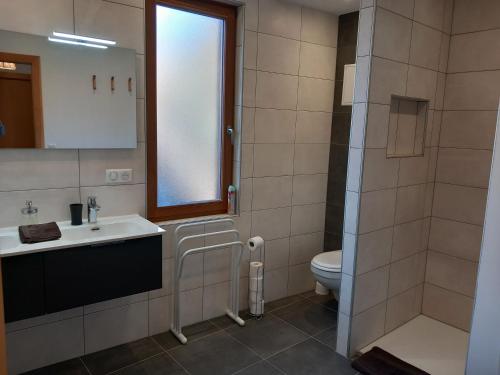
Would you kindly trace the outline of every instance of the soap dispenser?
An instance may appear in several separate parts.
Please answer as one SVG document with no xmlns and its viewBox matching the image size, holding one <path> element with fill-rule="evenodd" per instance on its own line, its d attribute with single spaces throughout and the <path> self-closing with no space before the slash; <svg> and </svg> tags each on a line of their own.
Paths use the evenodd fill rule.
<svg viewBox="0 0 500 375">
<path fill-rule="evenodd" d="M 25 203 L 25 207 L 21 209 L 21 212 L 23 216 L 23 225 L 29 225 L 38 224 L 38 209 L 37 207 L 33 207 L 32 202 L 33 201 L 27 200 Z"/>
</svg>

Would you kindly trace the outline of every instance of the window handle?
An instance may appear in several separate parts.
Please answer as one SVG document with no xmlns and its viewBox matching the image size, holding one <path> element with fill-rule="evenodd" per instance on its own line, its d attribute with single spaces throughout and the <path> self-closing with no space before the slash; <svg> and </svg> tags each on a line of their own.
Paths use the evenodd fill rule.
<svg viewBox="0 0 500 375">
<path fill-rule="evenodd" d="M 232 145 L 234 142 L 233 143 L 234 137 L 234 129 L 230 127 L 229 126 L 226 130 L 227 135 L 230 137 Z"/>
</svg>

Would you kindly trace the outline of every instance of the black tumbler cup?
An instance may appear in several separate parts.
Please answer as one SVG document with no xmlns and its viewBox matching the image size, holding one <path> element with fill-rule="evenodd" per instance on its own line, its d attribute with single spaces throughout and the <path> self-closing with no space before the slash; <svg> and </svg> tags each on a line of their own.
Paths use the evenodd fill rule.
<svg viewBox="0 0 500 375">
<path fill-rule="evenodd" d="M 73 203 L 75 204 L 70 204 L 71 220 L 71 225 L 82 225 L 82 214 L 83 204 L 79 203 Z"/>
</svg>

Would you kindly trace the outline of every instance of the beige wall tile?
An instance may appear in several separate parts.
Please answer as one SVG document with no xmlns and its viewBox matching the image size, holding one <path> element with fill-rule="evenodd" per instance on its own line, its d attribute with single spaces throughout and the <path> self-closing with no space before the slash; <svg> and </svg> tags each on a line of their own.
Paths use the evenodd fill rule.
<svg viewBox="0 0 500 375">
<path fill-rule="evenodd" d="M 358 148 L 359 149 L 364 148 L 365 142 L 365 131 L 367 124 L 367 119 L 368 103 L 355 103 L 352 108 L 352 114 L 350 135 L 350 139 L 349 143 L 350 147 Z M 336 127 L 336 122 L 331 125 Z"/>
<path fill-rule="evenodd" d="M 305 234 L 307 233 L 320 232 L 324 231 L 325 225 L 325 215 L 326 205 L 323 203 L 317 204 L 295 206 L 292 207 L 291 226 L 291 231 L 292 235 Z"/>
<path fill-rule="evenodd" d="M 213 251 L 205 254 L 203 260 L 203 270 L 199 273 L 203 274 L 203 286 L 217 284 L 231 279 L 230 272 L 231 250 L 230 248 L 226 248 Z M 221 236 L 218 240 L 214 238 L 210 241 L 207 240 L 205 244 L 207 246 L 231 240 L 230 236 L 226 237 Z"/>
<path fill-rule="evenodd" d="M 384 190 L 362 193 L 361 196 L 359 232 L 361 234 L 391 226 L 394 224 L 394 213 L 396 202 L 396 189 L 387 189 L 389 190 Z"/>
<path fill-rule="evenodd" d="M 273 73 L 257 72 L 256 106 L 260 108 L 289 109 L 296 109 L 297 103 L 297 93 L 298 77 Z"/>
<path fill-rule="evenodd" d="M 78 152 L 75 150 L 36 150 L 2 149 L 0 152 L 0 174 L 2 177 L 0 180 L 0 191 L 39 189 L 78 187 L 79 183 L 78 164 Z"/>
<path fill-rule="evenodd" d="M 100 0 L 76 0 L 74 4 L 76 33 L 82 35 L 86 35 L 108 39 L 115 40 L 120 47 L 135 49 L 137 53 L 144 54 L 144 14 L 142 9 L 117 4 Z"/>
<path fill-rule="evenodd" d="M 202 317 L 203 309 L 202 305 L 203 301 L 203 288 L 198 288 L 181 293 L 180 299 L 181 311 L 181 322 L 182 326 L 193 324 L 199 322 L 203 319 Z"/>
<path fill-rule="evenodd" d="M 431 149 L 425 149 L 424 156 L 411 157 L 405 158 L 401 158 L 400 162 L 399 173 L 398 185 L 403 186 L 414 185 L 424 183 L 427 181 L 427 177 L 431 153 Z"/>
<path fill-rule="evenodd" d="M 414 6 L 414 0 L 380 0 L 377 2 L 377 6 L 390 10 L 394 12 L 402 15 L 408 18 L 412 18 L 413 14 Z"/>
<path fill-rule="evenodd" d="M 382 105 L 370 103 L 368 110 L 368 123 L 366 131 L 366 137 L 365 142 L 366 148 L 386 148 L 387 146 L 389 119 L 390 105 Z"/>
<path fill-rule="evenodd" d="M 203 289 L 203 320 L 211 319 L 225 314 L 228 306 L 229 292 L 229 282 L 211 285 Z"/>
<path fill-rule="evenodd" d="M 294 295 L 306 292 L 314 289 L 315 284 L 316 280 L 310 269 L 310 262 L 301 264 L 289 267 L 288 291 L 288 295 Z"/>
<path fill-rule="evenodd" d="M 300 42 L 295 40 L 259 33 L 258 38 L 258 49 L 257 68 L 264 71 L 296 75 L 298 75 L 300 55 Z"/>
<path fill-rule="evenodd" d="M 448 71 L 449 48 L 450 46 L 450 36 L 442 32 L 441 37 L 440 59 L 438 70 L 445 73 Z"/>
<path fill-rule="evenodd" d="M 252 108 L 242 107 L 242 132 L 241 139 L 242 143 L 254 143 L 255 139 L 255 117 L 256 109 Z"/>
<path fill-rule="evenodd" d="M 250 30 L 257 31 L 258 26 L 259 8 L 259 1 L 257 0 L 245 0 L 245 11 L 244 9 L 245 17 L 245 29 Z"/>
<path fill-rule="evenodd" d="M 243 144 L 241 147 L 241 160 L 242 158 L 241 167 L 241 178 L 248 178 L 253 176 L 254 164 L 254 144 Z"/>
<path fill-rule="evenodd" d="M 137 340 L 148 335 L 148 302 L 144 301 L 138 303 L 121 307 L 114 309 L 106 310 L 84 316 L 85 342 L 85 353 L 90 353 L 105 349 L 117 345 Z"/>
<path fill-rule="evenodd" d="M 240 180 L 239 197 L 239 207 L 240 211 L 244 212 L 249 211 L 251 210 L 252 200 L 252 194 L 253 196 L 252 188 L 253 184 L 252 183 L 252 179 L 248 178 L 246 179 L 242 179 Z"/>
<path fill-rule="evenodd" d="M 282 207 L 291 206 L 292 190 L 292 176 L 283 176 L 279 177 L 253 178 L 253 190 L 252 209 L 257 210 Z"/>
<path fill-rule="evenodd" d="M 444 253 L 461 258 L 473 261 L 479 261 L 479 257 L 482 237 L 482 227 L 475 225 L 461 223 L 454 221 L 436 218 L 432 218 L 429 242 L 429 249 L 435 250 Z"/>
<path fill-rule="evenodd" d="M 482 70 L 496 70 L 500 69 L 500 29 L 459 35 L 455 35 L 451 38 L 449 62 L 449 67 L 448 71 L 451 73 L 456 72 L 477 71 Z M 476 56 L 481 56 L 480 60 Z"/>
<path fill-rule="evenodd" d="M 391 95 L 397 95 L 404 96 L 406 92 L 406 85 L 408 70 L 408 66 L 404 64 L 374 57 L 372 61 L 372 68 L 370 88 L 370 102 L 381 104 L 390 104 L 391 100 Z"/>
<path fill-rule="evenodd" d="M 467 260 L 464 260 L 447 255 L 439 253 L 433 251 L 429 251 L 427 259 L 426 276 L 426 282 L 470 297 L 474 297 L 476 282 L 478 264 Z"/>
<path fill-rule="evenodd" d="M 391 263 L 390 268 L 389 285 L 388 294 L 390 298 L 405 291 L 423 282 L 424 280 L 426 259 L 425 258 L 426 252 L 420 253 L 396 262 Z"/>
<path fill-rule="evenodd" d="M 394 231 L 393 245 L 392 249 L 391 258 L 392 262 L 405 258 L 421 251 L 426 250 L 426 241 L 424 242 L 423 234 L 425 221 L 422 220 L 415 221 L 395 226 Z"/>
<path fill-rule="evenodd" d="M 437 70 L 439 65 L 440 59 L 441 37 L 441 33 L 433 28 L 428 27 L 416 22 L 413 22 L 412 38 L 410 56 L 410 64 L 419 66 L 434 70 Z"/>
<path fill-rule="evenodd" d="M 433 212 L 433 216 L 450 219 L 467 223 L 479 225 L 483 225 L 486 200 L 487 190 L 478 188 L 465 187 L 440 183 L 436 183 L 434 197 Z"/>
<path fill-rule="evenodd" d="M 361 235 L 358 237 L 357 254 L 356 258 L 357 263 L 356 272 L 359 275 L 367 272 L 379 267 L 386 265 L 390 262 L 393 231 L 392 227 Z"/>
<path fill-rule="evenodd" d="M 297 115 L 295 111 L 286 110 L 264 109 L 257 108 L 255 112 L 255 143 L 293 143 L 295 136 L 295 126 Z"/>
<path fill-rule="evenodd" d="M 299 75 L 303 76 L 333 80 L 335 79 L 336 59 L 337 52 L 336 48 L 329 47 L 303 42 L 302 41 L 300 49 L 300 66 Z"/>
<path fill-rule="evenodd" d="M 440 147 L 446 147 L 468 148 L 485 149 L 492 149 L 495 131 L 497 111 L 443 111 L 443 117 L 442 128 L 440 138 Z"/>
<path fill-rule="evenodd" d="M 295 131 L 295 143 L 330 143 L 331 132 L 332 128 L 332 113 L 319 112 L 299 111 L 297 113 L 297 121 Z"/>
<path fill-rule="evenodd" d="M 81 186 L 97 186 L 106 185 L 106 169 L 132 169 L 132 181 L 128 184 L 134 184 L 145 183 L 146 176 L 145 143 L 139 143 L 137 149 L 98 150 L 80 150 L 80 182 Z"/>
<path fill-rule="evenodd" d="M 384 330 L 386 311 L 386 303 L 384 302 L 357 315 L 352 318 L 350 342 L 350 351 L 349 355 L 353 355 L 357 351 L 380 337 L 384 335 Z"/>
<path fill-rule="evenodd" d="M 318 174 L 316 175 L 295 175 L 293 178 L 293 192 L 292 203 L 295 205 L 315 203 L 322 203 L 326 201 L 328 181 L 328 174 Z"/>
<path fill-rule="evenodd" d="M 270 302 L 287 296 L 288 291 L 287 289 L 289 272 L 288 271 L 288 267 L 283 267 L 285 268 L 276 269 L 265 273 L 264 279 L 266 287 L 264 293 L 265 302 L 266 301 Z"/>
<path fill-rule="evenodd" d="M 370 191 L 391 188 L 395 187 L 397 185 L 398 177 L 399 159 L 395 158 L 386 158 L 386 149 L 366 149 L 364 153 L 363 182 L 363 191 Z"/>
<path fill-rule="evenodd" d="M 426 283 L 424 289 L 423 308 L 422 310 L 423 314 L 451 325 L 466 331 L 470 331 L 470 325 L 472 316 L 473 302 L 472 298 L 449 291 Z"/>
<path fill-rule="evenodd" d="M 410 52 L 410 44 L 412 36 L 412 23 L 409 19 L 387 11 L 381 8 L 377 8 L 376 20 L 375 22 L 373 54 L 376 56 L 398 61 L 408 63 Z"/>
<path fill-rule="evenodd" d="M 353 307 L 353 314 L 356 315 L 370 308 L 387 299 L 387 289 L 389 278 L 389 265 L 363 274 L 356 276 Z"/>
<path fill-rule="evenodd" d="M 338 17 L 332 14 L 327 13 L 308 8 L 302 8 L 302 27 L 300 40 L 308 42 L 333 47 L 337 47 L 338 23 Z"/>
<path fill-rule="evenodd" d="M 32 200 L 34 206 L 39 208 L 38 216 L 39 222 L 69 220 L 70 216 L 69 209 L 69 204 L 74 203 L 80 203 L 79 189 L 75 188 L 69 188 L 67 189 L 33 190 L 4 192 L 0 192 L 0 205 L 2 208 L 2 214 L 0 218 L 0 226 L 4 227 L 9 226 L 17 226 L 22 224 L 22 216 L 20 211 L 25 205 L 26 200 Z"/>
<path fill-rule="evenodd" d="M 86 202 L 88 196 L 96 196 L 98 204 L 101 206 L 100 215 L 103 216 L 113 216 L 131 214 L 145 215 L 145 192 L 146 188 L 145 184 L 138 184 L 134 185 L 103 186 L 93 187 L 81 187 L 81 194 L 82 202 Z"/>
<path fill-rule="evenodd" d="M 148 335 L 150 336 L 165 332 L 170 329 L 171 321 L 171 308 L 172 304 L 171 300 L 171 296 L 163 296 L 158 298 L 152 299 L 148 301 L 148 320 L 149 318 Z"/>
<path fill-rule="evenodd" d="M 440 148 L 439 152 L 436 177 L 437 182 L 479 187 L 487 188 L 489 180 L 492 152 L 488 150 L 454 149 L 453 148 Z"/>
<path fill-rule="evenodd" d="M 363 150 L 350 147 L 349 150 L 347 177 L 346 188 L 350 191 L 358 192 L 361 190 L 360 188 L 362 173 L 363 154 Z"/>
<path fill-rule="evenodd" d="M 243 93 L 242 98 L 243 106 L 250 107 L 255 107 L 256 101 L 256 83 L 257 75 L 256 71 L 252 70 L 245 69 L 243 75 Z"/>
<path fill-rule="evenodd" d="M 283 238 L 265 242 L 265 261 L 266 272 L 278 268 L 287 267 L 289 263 L 290 253 L 290 246 L 291 242 L 290 238 Z M 261 259 L 258 253 L 256 259 Z"/>
<path fill-rule="evenodd" d="M 259 3 L 259 9 L 258 28 L 259 32 L 300 40 L 301 20 L 301 8 L 298 6 L 290 4 L 277 0 L 267 0 Z"/>
<path fill-rule="evenodd" d="M 439 111 L 443 110 L 444 102 L 445 89 L 446 81 L 446 74 L 444 73 L 438 73 L 437 78 L 436 90 L 435 103 L 435 109 Z"/>
<path fill-rule="evenodd" d="M 500 27 L 500 3 L 490 0 L 477 0 L 473 2 L 466 0 L 456 0 L 454 9 L 453 30 L 453 34 L 493 29 Z"/>
<path fill-rule="evenodd" d="M 0 24 L 2 29 L 17 32 L 47 36 L 56 30 L 62 32 L 73 33 L 73 1 L 69 0 L 50 0 L 42 2 L 35 0 L 22 0 L 20 1 L 8 1 L 0 3 Z"/>
<path fill-rule="evenodd" d="M 354 103 L 364 103 L 368 101 L 368 94 L 370 75 L 371 65 L 371 61 L 369 56 L 362 57 L 358 57 L 356 63 L 355 81 L 354 90 Z"/>
<path fill-rule="evenodd" d="M 334 88 L 334 81 L 313 78 L 299 77 L 298 104 L 298 110 L 332 112 L 333 108 Z"/>
<path fill-rule="evenodd" d="M 402 187 L 398 188 L 397 196 L 396 219 L 396 223 L 402 223 L 424 218 L 424 205 L 426 194 L 426 184 L 421 184 L 419 185 L 414 185 L 406 187 Z"/>
<path fill-rule="evenodd" d="M 328 173 L 330 146 L 329 144 L 295 144 L 294 167 L 294 174 L 323 174 Z"/>
<path fill-rule="evenodd" d="M 293 162 L 294 146 L 290 144 L 256 144 L 254 147 L 254 177 L 276 176 L 291 175 L 293 171 Z"/>
<path fill-rule="evenodd" d="M 66 360 L 80 356 L 84 354 L 84 347 L 83 316 L 73 318 L 10 333 L 6 335 L 8 363 L 7 361 L 8 372 L 14 374 L 21 373 L 41 367 L 46 365 Z"/>
<path fill-rule="evenodd" d="M 389 299 L 387 303 L 387 309 L 385 327 L 385 333 L 389 332 L 409 321 L 420 313 L 421 307 L 420 299 L 418 297 L 421 293 L 422 285 L 411 289 Z"/>
<path fill-rule="evenodd" d="M 450 110 L 498 110 L 498 99 L 500 96 L 500 70 L 494 71 L 476 72 L 451 74 L 447 76 L 445 101 L 444 108 Z"/>
<path fill-rule="evenodd" d="M 252 236 L 262 236 L 265 240 L 269 240 L 287 237 L 290 235 L 290 227 L 291 207 L 281 208 L 268 210 L 256 211 L 252 211 Z"/>
<path fill-rule="evenodd" d="M 257 65 L 257 48 L 258 44 L 257 39 L 257 32 L 247 30 L 245 31 L 244 48 L 244 68 L 249 69 L 256 69 Z"/>
<path fill-rule="evenodd" d="M 424 24 L 430 26 L 439 30 L 443 30 L 443 24 L 445 8 L 446 0 L 415 0 L 414 18 L 415 20 Z"/>
<path fill-rule="evenodd" d="M 358 222 L 360 199 L 360 195 L 361 194 L 349 191 L 346 191 L 345 206 L 344 213 L 345 211 L 344 218 L 344 233 L 357 234 L 358 232 Z"/>
<path fill-rule="evenodd" d="M 429 100 L 429 107 L 434 109 L 435 103 L 435 98 L 437 82 L 437 72 L 430 70 L 413 66 L 409 66 L 408 77 L 406 96 L 422 99 Z"/>
</svg>

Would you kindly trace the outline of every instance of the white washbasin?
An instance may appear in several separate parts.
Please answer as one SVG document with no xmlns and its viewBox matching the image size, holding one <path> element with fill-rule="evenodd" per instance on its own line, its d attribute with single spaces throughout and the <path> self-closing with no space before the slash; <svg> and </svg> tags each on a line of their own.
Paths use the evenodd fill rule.
<svg viewBox="0 0 500 375">
<path fill-rule="evenodd" d="M 96 224 L 85 223 L 79 226 L 72 226 L 70 221 L 57 222 L 62 235 L 59 240 L 50 241 L 31 244 L 22 244 L 19 239 L 18 227 L 0 228 L 0 257 L 10 256 L 24 254 L 68 248 L 93 244 L 125 240 L 151 236 L 161 234 L 164 230 L 138 215 L 125 215 L 127 216 L 106 217 L 100 218 Z"/>
</svg>

